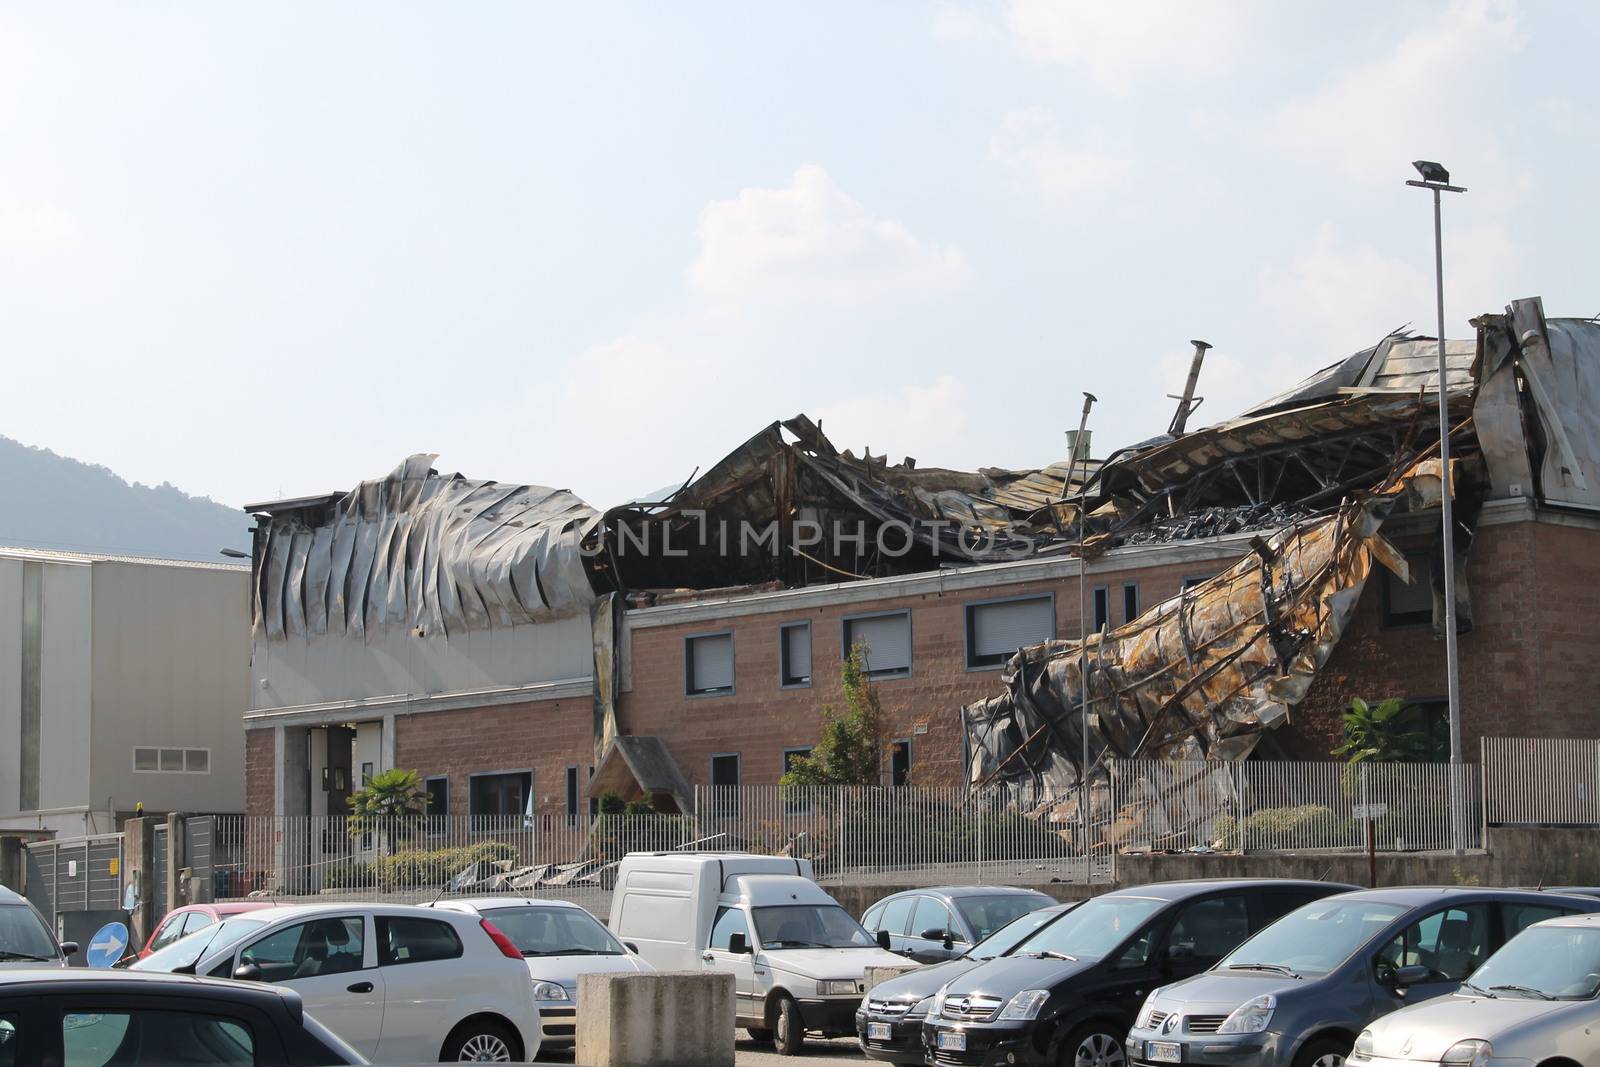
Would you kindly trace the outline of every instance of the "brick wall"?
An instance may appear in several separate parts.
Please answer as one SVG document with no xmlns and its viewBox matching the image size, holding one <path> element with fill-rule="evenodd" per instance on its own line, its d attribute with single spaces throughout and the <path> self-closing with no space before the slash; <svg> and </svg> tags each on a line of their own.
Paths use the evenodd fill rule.
<svg viewBox="0 0 1600 1067">
<path fill-rule="evenodd" d="M 588 766 L 593 763 L 592 703 L 586 699 L 566 699 L 396 716 L 395 758 L 397 767 L 415 770 L 424 777 L 443 775 L 449 779 L 449 805 L 452 816 L 469 814 L 469 776 L 476 773 L 532 770 L 536 812 L 543 815 L 562 815 L 566 809 L 566 767 L 576 764 L 580 769 L 580 798 L 587 787 Z M 587 800 L 580 799 L 580 810 L 587 813 Z"/>
<path fill-rule="evenodd" d="M 621 694 L 618 704 L 619 728 L 630 734 L 662 736 L 691 783 L 708 783 L 713 754 L 739 753 L 744 784 L 773 784 L 780 778 L 784 748 L 812 746 L 819 736 L 823 704 L 841 705 L 842 625 L 845 617 L 873 612 L 910 609 L 913 648 L 910 676 L 876 680 L 888 739 L 911 739 L 913 784 L 958 785 L 963 779 L 960 706 L 1001 692 L 1001 671 L 966 669 L 966 604 L 1042 592 L 1054 592 L 1058 637 L 1076 637 L 1079 626 L 1079 595 L 1076 577 L 877 600 L 868 603 L 784 611 L 632 630 L 632 690 Z M 686 696 L 684 690 L 684 640 L 687 635 L 722 630 L 734 632 L 735 692 L 727 695 Z M 1142 611 L 1177 593 L 1186 577 L 1211 574 L 1224 566 L 1209 560 L 1114 572 L 1090 573 L 1090 587 L 1105 585 L 1109 590 L 1112 625 L 1123 623 L 1122 587 L 1126 580 L 1139 583 Z M 787 690 L 779 686 L 779 627 L 797 621 L 810 621 L 812 633 L 812 687 Z"/>
<path fill-rule="evenodd" d="M 248 815 L 270 815 L 274 814 L 276 757 L 273 731 L 270 727 L 247 730 L 245 734 L 245 763 L 246 809 Z"/>
</svg>

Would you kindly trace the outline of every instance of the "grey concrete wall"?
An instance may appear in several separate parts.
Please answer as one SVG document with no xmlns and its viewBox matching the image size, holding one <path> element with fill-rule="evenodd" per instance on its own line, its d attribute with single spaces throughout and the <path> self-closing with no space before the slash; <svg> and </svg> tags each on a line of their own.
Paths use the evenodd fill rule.
<svg viewBox="0 0 1600 1067">
<path fill-rule="evenodd" d="M 590 1067 L 733 1067 L 735 1026 L 734 975 L 693 971 L 668 971 L 651 973 L 585 974 L 579 977 L 575 1062 Z"/>
</svg>

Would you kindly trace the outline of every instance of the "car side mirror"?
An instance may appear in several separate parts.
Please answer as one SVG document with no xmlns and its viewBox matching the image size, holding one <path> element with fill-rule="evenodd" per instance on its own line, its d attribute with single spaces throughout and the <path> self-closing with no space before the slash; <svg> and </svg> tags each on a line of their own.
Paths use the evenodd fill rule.
<svg viewBox="0 0 1600 1067">
<path fill-rule="evenodd" d="M 233 979 L 241 981 L 261 981 L 263 977 L 261 969 L 253 964 L 242 964 L 233 971 Z"/>
<path fill-rule="evenodd" d="M 640 951 L 638 946 L 636 943 L 629 941 L 625 941 L 623 944 L 625 949 L 632 954 L 638 955 Z"/>
<path fill-rule="evenodd" d="M 80 950 L 80 944 L 75 941 L 60 942 L 60 949 L 63 957 L 70 957 L 77 954 Z"/>
<path fill-rule="evenodd" d="M 887 929 L 879 929 L 876 933 L 876 942 L 879 947 L 884 950 L 889 950 L 892 944 L 891 935 Z"/>
<path fill-rule="evenodd" d="M 925 940 L 945 940 L 947 935 L 945 930 L 938 928 L 930 928 L 922 931 L 918 936 Z"/>
<path fill-rule="evenodd" d="M 740 932 L 730 933 L 727 951 L 731 954 L 749 954 L 751 951 L 746 934 Z"/>
<path fill-rule="evenodd" d="M 1409 965 L 1395 969 L 1393 977 L 1394 987 L 1401 988 L 1422 983 L 1428 980 L 1431 973 L 1430 969 L 1423 965 Z"/>
</svg>

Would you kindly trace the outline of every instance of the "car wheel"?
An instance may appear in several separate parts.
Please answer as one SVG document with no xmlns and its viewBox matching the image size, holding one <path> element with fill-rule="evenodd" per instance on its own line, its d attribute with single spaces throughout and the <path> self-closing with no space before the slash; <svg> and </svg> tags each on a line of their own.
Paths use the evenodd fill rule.
<svg viewBox="0 0 1600 1067">
<path fill-rule="evenodd" d="M 1103 1021 L 1084 1025 L 1071 1032 L 1063 1044 L 1059 1059 L 1060 1067 L 1124 1067 L 1125 1059 L 1123 1039 Z"/>
<path fill-rule="evenodd" d="M 480 1022 L 470 1022 L 462 1024 L 448 1037 L 441 1051 L 440 1058 L 442 1062 L 511 1062 L 520 1058 L 516 1051 L 517 1044 L 514 1038 L 503 1025 L 485 1020 Z"/>
<path fill-rule="evenodd" d="M 800 1054 L 804 1041 L 805 1031 L 798 1004 L 790 997 L 785 995 L 779 998 L 775 1014 L 774 1042 L 779 1055 L 791 1056 Z"/>
<path fill-rule="evenodd" d="M 1351 1044 L 1334 1039 L 1322 1038 L 1308 1043 L 1295 1058 L 1293 1067 L 1343 1067 L 1351 1050 Z"/>
<path fill-rule="evenodd" d="M 769 1044 L 773 1042 L 774 1038 L 774 1031 L 769 1029 L 759 1028 L 747 1028 L 747 1033 L 750 1038 L 756 1042 Z"/>
</svg>

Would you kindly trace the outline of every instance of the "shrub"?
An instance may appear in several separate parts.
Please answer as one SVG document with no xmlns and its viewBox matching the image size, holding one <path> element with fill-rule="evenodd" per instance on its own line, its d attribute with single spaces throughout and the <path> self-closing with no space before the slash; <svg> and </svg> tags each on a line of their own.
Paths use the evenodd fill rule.
<svg viewBox="0 0 1600 1067">
<path fill-rule="evenodd" d="M 1354 825 L 1351 820 L 1339 817 L 1328 807 L 1321 805 L 1301 805 L 1292 807 L 1259 809 L 1250 813 L 1245 820 L 1245 843 L 1255 847 L 1333 847 L 1346 844 Z M 1214 822 L 1215 845 L 1223 850 L 1240 848 L 1237 819 L 1230 815 L 1221 815 Z"/>
<path fill-rule="evenodd" d="M 481 861 L 511 860 L 517 857 L 516 847 L 504 842 L 485 842 L 470 846 L 430 850 L 409 849 L 369 862 L 351 862 L 332 865 L 324 876 L 324 887 L 330 889 L 364 888 L 373 886 L 416 887 L 441 884 L 472 864 Z"/>
</svg>

